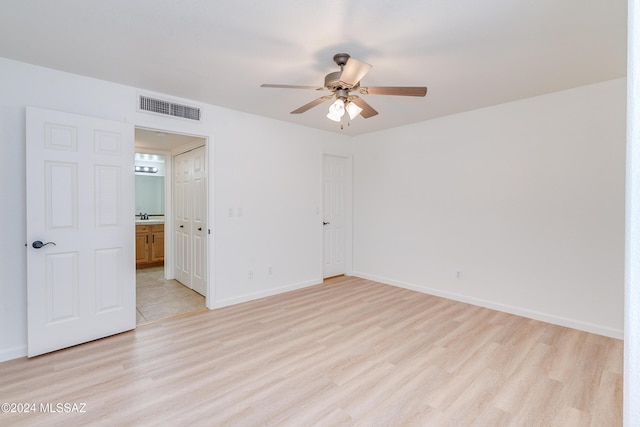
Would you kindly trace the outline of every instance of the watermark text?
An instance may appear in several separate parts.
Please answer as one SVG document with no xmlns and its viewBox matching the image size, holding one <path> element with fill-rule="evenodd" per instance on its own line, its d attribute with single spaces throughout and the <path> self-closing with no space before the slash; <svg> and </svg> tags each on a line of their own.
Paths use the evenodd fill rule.
<svg viewBox="0 0 640 427">
<path fill-rule="evenodd" d="M 26 402 L 5 402 L 0 404 L 0 412 L 5 413 L 86 413 L 86 403 L 82 402 L 48 402 L 44 403 Z"/>
</svg>

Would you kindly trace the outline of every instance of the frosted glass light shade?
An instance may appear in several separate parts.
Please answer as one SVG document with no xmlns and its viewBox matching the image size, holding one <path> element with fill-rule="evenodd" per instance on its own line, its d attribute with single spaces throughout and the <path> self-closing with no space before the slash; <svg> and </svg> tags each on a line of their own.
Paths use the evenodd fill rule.
<svg viewBox="0 0 640 427">
<path fill-rule="evenodd" d="M 340 121 L 345 112 L 345 105 L 343 99 L 338 99 L 329 107 L 329 111 L 327 117 L 332 120 L 338 122 Z"/>
<path fill-rule="evenodd" d="M 348 105 L 347 103 L 346 109 L 348 113 L 351 120 L 355 119 L 362 111 L 363 109 L 354 103 L 350 101 Z"/>
</svg>

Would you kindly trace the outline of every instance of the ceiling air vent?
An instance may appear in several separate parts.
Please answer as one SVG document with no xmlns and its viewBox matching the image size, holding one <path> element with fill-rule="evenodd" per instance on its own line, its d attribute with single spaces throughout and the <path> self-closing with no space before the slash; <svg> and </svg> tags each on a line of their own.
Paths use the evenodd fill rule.
<svg viewBox="0 0 640 427">
<path fill-rule="evenodd" d="M 140 95 L 139 100 L 139 110 L 165 115 L 199 121 L 201 117 L 201 112 L 200 108 L 175 103 Z"/>
</svg>

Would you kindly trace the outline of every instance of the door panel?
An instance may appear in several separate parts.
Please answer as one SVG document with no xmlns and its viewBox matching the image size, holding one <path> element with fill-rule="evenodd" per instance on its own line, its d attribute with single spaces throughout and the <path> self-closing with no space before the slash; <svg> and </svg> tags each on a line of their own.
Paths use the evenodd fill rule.
<svg viewBox="0 0 640 427">
<path fill-rule="evenodd" d="M 95 165 L 95 186 L 94 190 L 95 194 L 95 223 L 96 229 L 107 229 L 113 226 L 117 226 L 120 221 L 119 214 L 122 209 L 119 197 L 119 189 L 122 187 L 121 178 L 122 169 L 118 167 L 102 165 Z"/>
<path fill-rule="evenodd" d="M 46 324 L 51 325 L 60 322 L 73 320 L 77 320 L 80 310 L 79 311 L 78 267 L 78 253 L 76 252 L 46 255 L 45 261 L 46 269 Z"/>
<path fill-rule="evenodd" d="M 120 261 L 122 258 L 122 248 L 107 248 L 96 251 L 96 309 L 97 313 L 102 313 L 112 310 L 117 310 L 123 308 L 124 282 L 122 279 L 122 268 Z"/>
<path fill-rule="evenodd" d="M 175 247 L 175 275 L 177 280 L 191 288 L 190 279 L 190 248 L 191 244 L 190 233 L 190 207 L 188 202 L 191 177 L 191 159 L 182 155 L 174 157 L 174 173 L 175 177 L 174 181 L 175 197 L 175 233 L 174 237 Z"/>
<path fill-rule="evenodd" d="M 134 222 L 133 126 L 123 123 L 35 108 L 27 108 L 27 230 L 28 356 L 33 356 L 132 329 L 135 325 L 135 289 Z M 34 241 L 53 242 L 37 249 L 31 245 Z"/>
<path fill-rule="evenodd" d="M 207 211 L 207 200 L 206 183 L 207 173 L 206 168 L 205 147 L 200 147 L 188 152 L 175 156 L 174 161 L 175 175 L 174 186 L 176 198 L 175 214 L 176 222 L 176 245 L 175 249 L 176 267 L 176 279 L 188 287 L 201 294 L 206 296 L 206 263 L 207 225 L 206 221 Z"/>
<path fill-rule="evenodd" d="M 67 163 L 44 161 L 46 172 L 45 191 L 46 229 L 52 231 L 58 229 L 78 229 L 77 217 L 78 215 L 77 196 L 76 189 L 78 188 L 77 171 L 77 164 Z"/>
<path fill-rule="evenodd" d="M 206 180 L 207 174 L 206 170 L 205 151 L 204 146 L 192 151 L 193 161 L 192 199 L 193 212 L 192 231 L 192 245 L 193 251 L 192 274 L 192 288 L 202 295 L 206 295 L 206 237 L 207 233 L 206 216 Z"/>
<path fill-rule="evenodd" d="M 324 185 L 323 204 L 324 210 L 323 214 L 324 262 L 324 277 L 330 277 L 346 273 L 346 215 L 347 159 L 343 157 L 325 155 L 323 163 L 323 175 Z"/>
</svg>

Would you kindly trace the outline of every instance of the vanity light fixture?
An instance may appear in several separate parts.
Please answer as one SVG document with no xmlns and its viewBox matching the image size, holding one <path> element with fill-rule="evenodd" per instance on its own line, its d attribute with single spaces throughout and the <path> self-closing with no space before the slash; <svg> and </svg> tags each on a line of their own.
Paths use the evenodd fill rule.
<svg viewBox="0 0 640 427">
<path fill-rule="evenodd" d="M 147 166 L 140 166 L 136 165 L 135 168 L 135 172 L 146 173 L 157 173 L 159 168 Z"/>
</svg>

